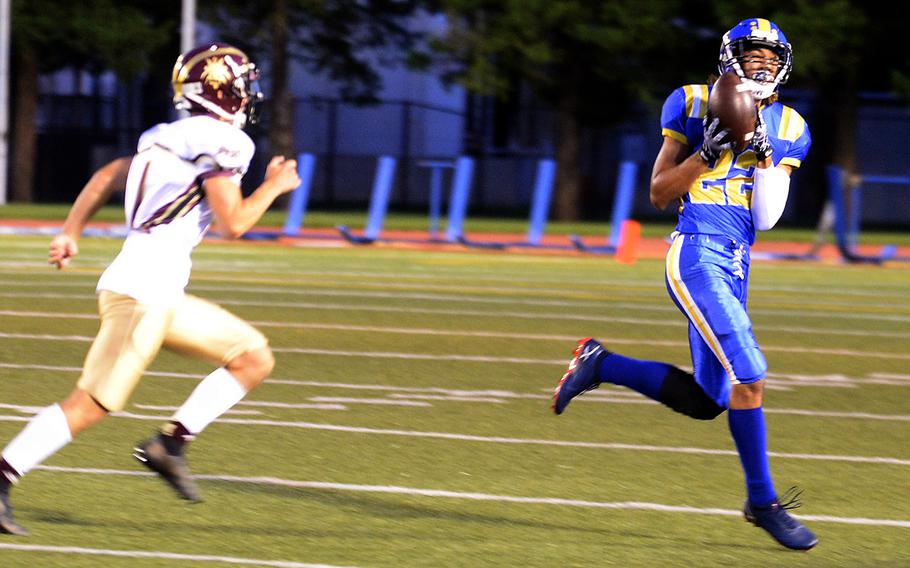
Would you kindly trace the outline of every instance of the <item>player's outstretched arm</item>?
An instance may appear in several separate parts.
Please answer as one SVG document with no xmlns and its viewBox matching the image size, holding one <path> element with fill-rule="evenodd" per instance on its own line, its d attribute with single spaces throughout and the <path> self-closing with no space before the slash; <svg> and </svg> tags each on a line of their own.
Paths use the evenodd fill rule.
<svg viewBox="0 0 910 568">
<path fill-rule="evenodd" d="M 48 262 L 58 268 L 62 268 L 66 266 L 71 258 L 78 254 L 78 241 L 87 223 L 100 207 L 108 201 L 114 191 L 124 189 L 132 160 L 131 156 L 117 159 L 98 169 L 81 191 L 71 209 L 64 223 L 62 232 L 53 239 L 49 248 Z"/>
<path fill-rule="evenodd" d="M 294 189 L 302 183 L 297 173 L 297 165 L 295 160 L 287 160 L 282 157 L 274 157 L 268 165 L 264 181 L 249 197 L 243 198 L 240 187 L 229 178 L 224 176 L 211 177 L 204 182 L 203 187 L 208 201 L 217 222 L 219 231 L 226 237 L 236 238 L 241 236 L 254 226 L 277 197 Z"/>
</svg>

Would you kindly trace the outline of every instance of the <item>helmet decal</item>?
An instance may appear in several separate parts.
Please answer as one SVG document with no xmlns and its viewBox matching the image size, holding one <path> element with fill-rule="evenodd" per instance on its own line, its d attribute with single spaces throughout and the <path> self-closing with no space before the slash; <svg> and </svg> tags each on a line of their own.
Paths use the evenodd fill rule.
<svg viewBox="0 0 910 568">
<path fill-rule="evenodd" d="M 206 58 L 206 64 L 200 77 L 202 81 L 209 85 L 214 89 L 218 89 L 227 84 L 232 77 L 231 72 L 223 58 Z"/>
</svg>

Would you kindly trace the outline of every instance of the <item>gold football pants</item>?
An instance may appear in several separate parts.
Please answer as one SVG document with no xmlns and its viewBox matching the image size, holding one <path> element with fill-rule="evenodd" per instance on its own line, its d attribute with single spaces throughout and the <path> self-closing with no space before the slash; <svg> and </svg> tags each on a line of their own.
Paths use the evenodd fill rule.
<svg viewBox="0 0 910 568">
<path fill-rule="evenodd" d="M 175 306 L 163 307 L 141 304 L 132 297 L 102 290 L 99 295 L 100 329 L 87 355 L 77 387 L 87 392 L 109 411 L 122 410 L 138 384 L 139 380 L 162 346 L 180 353 L 203 359 L 222 366 L 246 352 L 267 346 L 268 342 L 264 335 L 243 320 L 211 302 L 189 295 Z"/>
</svg>

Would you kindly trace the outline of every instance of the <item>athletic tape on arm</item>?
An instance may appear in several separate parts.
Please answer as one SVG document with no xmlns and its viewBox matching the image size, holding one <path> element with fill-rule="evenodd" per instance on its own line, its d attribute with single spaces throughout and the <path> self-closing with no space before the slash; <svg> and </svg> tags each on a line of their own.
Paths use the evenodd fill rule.
<svg viewBox="0 0 910 568">
<path fill-rule="evenodd" d="M 773 228 L 780 218 L 784 210 L 789 192 L 790 176 L 784 169 L 776 167 L 768 168 L 755 168 L 754 180 L 751 203 L 751 216 L 756 229 L 764 231 Z"/>
</svg>

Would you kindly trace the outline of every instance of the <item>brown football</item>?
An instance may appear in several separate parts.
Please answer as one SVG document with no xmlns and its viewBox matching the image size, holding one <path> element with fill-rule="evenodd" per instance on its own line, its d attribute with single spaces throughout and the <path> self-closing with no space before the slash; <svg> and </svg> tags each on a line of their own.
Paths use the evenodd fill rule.
<svg viewBox="0 0 910 568">
<path fill-rule="evenodd" d="M 735 150 L 740 153 L 747 147 L 753 135 L 756 125 L 756 106 L 754 98 L 750 90 L 734 72 L 726 72 L 714 84 L 709 97 L 708 105 L 709 113 L 713 116 L 719 118 L 720 127 L 729 129 Z"/>
</svg>

